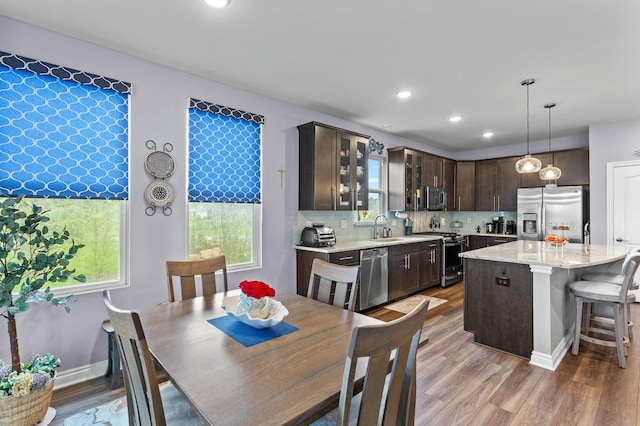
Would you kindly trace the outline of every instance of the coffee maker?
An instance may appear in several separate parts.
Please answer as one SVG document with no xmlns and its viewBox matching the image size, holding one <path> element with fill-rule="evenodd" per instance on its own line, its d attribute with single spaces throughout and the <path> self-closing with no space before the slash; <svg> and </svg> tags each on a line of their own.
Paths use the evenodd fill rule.
<svg viewBox="0 0 640 426">
<path fill-rule="evenodd" d="M 503 234 L 505 233 L 506 225 L 506 218 L 503 216 L 494 216 L 492 221 L 493 223 L 493 232 L 499 234 Z"/>
<path fill-rule="evenodd" d="M 512 220 L 507 220 L 506 222 L 505 229 L 504 233 L 507 234 L 511 235 L 515 235 L 516 233 L 516 222 Z"/>
</svg>

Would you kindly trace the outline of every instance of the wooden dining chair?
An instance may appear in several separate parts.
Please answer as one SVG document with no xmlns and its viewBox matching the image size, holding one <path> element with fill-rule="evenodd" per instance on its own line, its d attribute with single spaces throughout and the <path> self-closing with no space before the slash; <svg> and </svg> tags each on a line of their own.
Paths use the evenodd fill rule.
<svg viewBox="0 0 640 426">
<path fill-rule="evenodd" d="M 389 425 L 413 425 L 415 418 L 416 380 L 416 356 L 419 345 L 420 336 L 427 314 L 429 299 L 424 299 L 420 304 L 403 317 L 384 324 L 355 326 L 352 333 L 344 370 L 338 408 L 311 424 L 315 426 L 332 424 L 343 425 L 353 424 L 366 425 L 384 424 Z M 368 364 L 362 392 L 353 397 L 357 359 L 367 360 Z M 389 370 L 389 361 L 393 355 L 392 366 Z"/>
<path fill-rule="evenodd" d="M 141 322 L 136 312 L 120 310 L 114 306 L 111 301 L 109 290 L 102 290 L 103 299 L 113 330 L 121 360 L 126 393 L 129 424 L 139 426 L 163 426 L 167 424 L 198 425 L 202 423 L 190 406 L 177 390 L 172 389 L 172 385 L 163 388 L 168 390 L 161 394 L 156 374 L 153 359 L 147 344 Z"/>
<path fill-rule="evenodd" d="M 228 286 L 226 262 L 225 255 L 199 260 L 177 261 L 167 261 L 166 266 L 169 297 L 169 301 L 172 302 L 176 301 L 174 290 L 174 277 L 179 277 L 180 292 L 182 300 L 196 297 L 196 277 L 200 277 L 202 288 L 202 295 L 206 296 L 215 294 L 217 292 L 215 272 L 222 271 L 224 292 L 228 291 Z"/>
<path fill-rule="evenodd" d="M 332 305 L 354 311 L 356 303 L 356 298 L 358 291 L 360 265 L 346 266 L 329 263 L 317 258 L 313 260 L 310 276 L 307 297 Z"/>
</svg>

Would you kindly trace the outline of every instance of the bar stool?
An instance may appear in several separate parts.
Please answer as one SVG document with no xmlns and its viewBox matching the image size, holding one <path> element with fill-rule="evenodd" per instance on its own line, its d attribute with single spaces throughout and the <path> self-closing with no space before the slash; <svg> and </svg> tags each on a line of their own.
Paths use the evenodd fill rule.
<svg viewBox="0 0 640 426">
<path fill-rule="evenodd" d="M 601 271 L 593 271 L 591 272 L 586 272 L 581 275 L 581 280 L 586 281 L 610 282 L 621 286 L 625 278 L 623 274 Z M 591 309 L 590 304 L 587 309 L 585 321 L 589 322 L 593 321 L 602 324 L 611 325 L 613 324 L 613 320 L 612 316 L 601 312 L 594 314 Z M 631 320 L 630 309 L 631 303 L 627 303 L 625 308 L 626 320 L 628 331 L 628 336 L 630 340 L 633 339 L 632 329 L 634 324 Z M 630 286 L 630 290 L 636 290 L 640 289 L 640 286 L 634 278 Z M 628 252 L 631 253 L 640 252 L 640 247 L 636 247 Z"/>
<path fill-rule="evenodd" d="M 635 295 L 629 292 L 630 287 L 640 262 L 640 252 L 628 253 L 622 266 L 623 281 L 621 285 L 609 282 L 591 281 L 582 280 L 569 283 L 570 292 L 575 296 L 576 304 L 576 314 L 575 331 L 572 354 L 577 356 L 580 340 L 611 347 L 617 347 L 618 360 L 620 368 L 626 368 L 626 349 L 625 342 L 627 331 L 626 323 L 627 317 L 625 304 L 635 302 Z M 610 306 L 613 310 L 613 318 L 614 330 L 604 329 L 595 327 L 589 322 L 582 328 L 583 305 L 586 303 L 598 303 Z M 587 335 L 590 331 L 606 335 L 615 336 L 615 341 L 602 339 Z"/>
<path fill-rule="evenodd" d="M 105 378 L 111 375 L 111 389 L 114 389 L 118 387 L 121 374 L 121 369 L 120 358 L 113 327 L 109 319 L 102 322 L 102 329 L 107 333 L 108 343 L 108 365 L 104 375 Z"/>
</svg>

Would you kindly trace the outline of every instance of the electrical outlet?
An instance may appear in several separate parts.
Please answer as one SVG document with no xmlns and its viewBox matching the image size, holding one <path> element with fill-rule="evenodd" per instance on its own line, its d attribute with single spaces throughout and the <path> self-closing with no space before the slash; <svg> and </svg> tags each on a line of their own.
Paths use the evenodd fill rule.
<svg viewBox="0 0 640 426">
<path fill-rule="evenodd" d="M 396 219 L 392 219 L 392 226 L 396 226 L 397 225 L 397 221 Z"/>
<path fill-rule="evenodd" d="M 341 220 L 340 221 L 340 228 L 342 229 L 346 229 L 347 227 L 347 220 L 343 220 L 345 219 Z"/>
<path fill-rule="evenodd" d="M 472 222 L 472 218 L 467 218 L 467 224 L 471 224 Z"/>
</svg>

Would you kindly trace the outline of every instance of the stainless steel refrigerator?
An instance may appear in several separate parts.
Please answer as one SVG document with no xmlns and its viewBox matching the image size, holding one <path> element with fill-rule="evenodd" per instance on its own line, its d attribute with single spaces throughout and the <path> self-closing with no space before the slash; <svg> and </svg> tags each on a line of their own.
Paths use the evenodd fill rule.
<svg viewBox="0 0 640 426">
<path fill-rule="evenodd" d="M 588 243 L 589 213 L 589 191 L 587 186 L 566 186 L 561 187 L 523 188 L 518 189 L 517 208 L 517 231 L 518 239 L 525 240 L 543 240 L 547 234 L 560 234 L 569 238 L 571 243 Z"/>
</svg>

